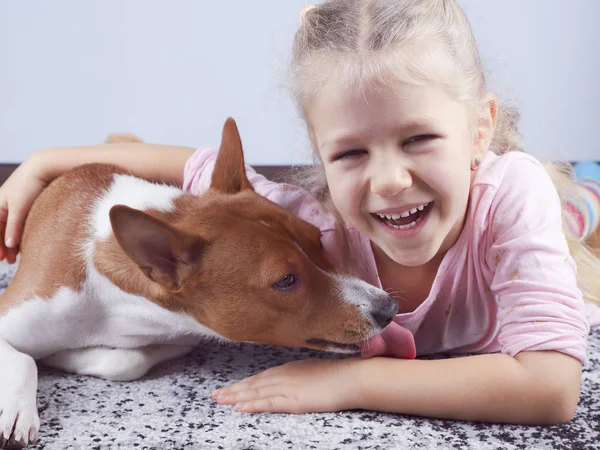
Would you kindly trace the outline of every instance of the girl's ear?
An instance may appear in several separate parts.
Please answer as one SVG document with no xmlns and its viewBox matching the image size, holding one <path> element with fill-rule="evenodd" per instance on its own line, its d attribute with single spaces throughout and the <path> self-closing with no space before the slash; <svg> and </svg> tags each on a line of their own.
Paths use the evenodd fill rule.
<svg viewBox="0 0 600 450">
<path fill-rule="evenodd" d="M 473 153 L 478 156 L 483 156 L 488 149 L 492 141 L 497 122 L 498 112 L 498 104 L 496 96 L 491 93 L 487 93 L 482 99 L 480 104 L 474 143 Z"/>
</svg>

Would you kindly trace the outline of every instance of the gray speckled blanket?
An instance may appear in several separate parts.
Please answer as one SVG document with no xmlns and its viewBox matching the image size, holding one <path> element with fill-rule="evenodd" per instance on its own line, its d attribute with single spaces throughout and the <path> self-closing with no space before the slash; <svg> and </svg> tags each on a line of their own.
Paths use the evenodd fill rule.
<svg viewBox="0 0 600 450">
<path fill-rule="evenodd" d="M 360 411 L 298 415 L 236 414 L 231 408 L 218 406 L 209 398 L 212 389 L 278 364 L 305 358 L 327 358 L 331 355 L 303 350 L 251 345 L 224 346 L 207 343 L 189 356 L 157 367 L 141 380 L 126 383 L 114 382 L 62 373 L 41 367 L 38 392 L 41 427 L 37 449 L 328 449 L 437 449 L 460 448 L 485 449 L 600 449 L 600 330 L 596 329 L 590 337 L 589 358 L 583 375 L 581 398 L 575 419 L 567 425 L 547 427 L 493 425 L 425 419 L 394 414 Z M 6 287 L 15 268 L 0 263 L 0 291 Z"/>
</svg>

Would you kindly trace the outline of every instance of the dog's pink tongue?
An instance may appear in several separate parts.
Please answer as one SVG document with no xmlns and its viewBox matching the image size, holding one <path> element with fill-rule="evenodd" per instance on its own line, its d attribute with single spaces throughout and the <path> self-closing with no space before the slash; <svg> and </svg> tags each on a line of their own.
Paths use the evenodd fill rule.
<svg viewBox="0 0 600 450">
<path fill-rule="evenodd" d="M 386 356 L 407 359 L 414 359 L 416 356 L 416 348 L 413 334 L 410 331 L 394 322 L 391 322 L 381 333 L 360 344 L 361 348 L 361 358 L 369 358 L 375 356 Z"/>
</svg>

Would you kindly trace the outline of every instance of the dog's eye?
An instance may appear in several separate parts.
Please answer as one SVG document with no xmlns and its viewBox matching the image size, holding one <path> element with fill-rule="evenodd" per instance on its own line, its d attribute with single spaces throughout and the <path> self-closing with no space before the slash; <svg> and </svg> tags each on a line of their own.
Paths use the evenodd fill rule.
<svg viewBox="0 0 600 450">
<path fill-rule="evenodd" d="M 286 290 L 293 286 L 296 282 L 296 278 L 293 274 L 289 274 L 285 276 L 280 280 L 272 285 L 275 289 L 282 290 Z"/>
</svg>

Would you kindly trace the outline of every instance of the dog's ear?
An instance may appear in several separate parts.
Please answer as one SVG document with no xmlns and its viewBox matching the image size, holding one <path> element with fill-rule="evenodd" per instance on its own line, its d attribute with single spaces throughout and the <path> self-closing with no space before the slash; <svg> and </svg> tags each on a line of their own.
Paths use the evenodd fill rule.
<svg viewBox="0 0 600 450">
<path fill-rule="evenodd" d="M 143 212 L 123 205 L 114 205 L 109 212 L 112 228 L 118 243 L 125 252 L 141 269 L 149 279 L 160 284 L 169 291 L 176 292 L 181 288 L 184 274 L 189 273 L 186 267 L 200 260 L 206 243 L 200 238 L 190 236 Z"/>
<path fill-rule="evenodd" d="M 244 158 L 241 140 L 237 126 L 235 122 L 232 118 L 228 118 L 223 129 L 221 146 L 217 158 L 212 176 L 211 184 L 211 188 L 225 194 L 235 194 L 245 189 L 253 189 L 247 178 L 246 174 Z"/>
</svg>

